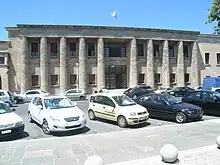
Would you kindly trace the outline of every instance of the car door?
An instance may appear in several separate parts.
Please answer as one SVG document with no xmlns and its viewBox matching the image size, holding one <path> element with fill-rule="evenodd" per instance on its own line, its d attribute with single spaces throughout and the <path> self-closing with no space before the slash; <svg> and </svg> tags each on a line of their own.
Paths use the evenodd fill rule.
<svg viewBox="0 0 220 165">
<path fill-rule="evenodd" d="M 115 103 L 108 97 L 107 96 L 103 96 L 102 102 L 102 106 L 103 112 L 105 116 L 105 119 L 111 120 L 115 121 L 116 117 L 115 107 Z"/>
<path fill-rule="evenodd" d="M 25 96 L 26 101 L 28 101 L 28 102 L 32 100 L 33 97 L 38 97 L 40 94 L 40 92 L 36 91 L 28 91 L 24 94 Z"/>
<path fill-rule="evenodd" d="M 202 106 L 202 94 L 201 93 L 203 92 L 199 91 L 193 91 L 195 92 L 191 92 L 185 93 L 187 94 L 183 97 L 182 101 L 188 103 L 200 106 L 201 108 Z"/>
<path fill-rule="evenodd" d="M 219 115 L 220 114 L 219 111 L 220 107 L 219 109 L 219 104 L 217 101 L 216 103 L 215 96 L 212 92 L 207 91 L 203 91 L 202 94 L 202 107 L 205 114 L 215 115 Z"/>
<path fill-rule="evenodd" d="M 103 110 L 103 96 L 99 95 L 96 95 L 95 97 L 94 95 L 91 103 L 92 105 L 91 104 L 91 109 L 95 112 L 96 116 L 101 118 L 105 118 L 105 115 L 102 113 L 104 113 Z"/>
<path fill-rule="evenodd" d="M 149 112 L 150 116 L 156 116 L 155 112 L 153 106 L 154 108 L 154 104 L 152 96 L 140 96 L 142 97 L 138 98 L 137 103 L 146 108 L 147 108 L 148 112 Z"/>
<path fill-rule="evenodd" d="M 44 122 L 43 121 L 44 116 L 43 115 L 43 103 L 41 98 L 38 98 L 38 100 L 36 100 L 35 110 L 36 108 L 35 112 L 36 114 L 36 118 L 39 122 L 40 123 Z"/>
<path fill-rule="evenodd" d="M 72 90 L 68 90 L 65 94 L 69 99 L 73 101 L 74 100 L 76 100 L 76 90 L 74 89 L 70 89 Z"/>
<path fill-rule="evenodd" d="M 28 110 L 30 111 L 31 115 L 34 120 L 38 120 L 36 118 L 36 109 L 38 98 L 39 97 L 35 97 L 34 99 L 33 97 L 33 101 L 32 99 L 30 103 L 29 102 Z"/>
</svg>

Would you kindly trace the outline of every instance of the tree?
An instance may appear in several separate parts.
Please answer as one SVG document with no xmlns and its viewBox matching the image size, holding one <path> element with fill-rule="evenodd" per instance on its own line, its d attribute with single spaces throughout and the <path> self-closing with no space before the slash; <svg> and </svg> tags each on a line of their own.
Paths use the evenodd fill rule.
<svg viewBox="0 0 220 165">
<path fill-rule="evenodd" d="M 211 8 L 209 10 L 208 21 L 205 23 L 215 23 L 214 29 L 214 33 L 216 34 L 220 34 L 220 0 L 213 0 L 213 2 Z"/>
</svg>

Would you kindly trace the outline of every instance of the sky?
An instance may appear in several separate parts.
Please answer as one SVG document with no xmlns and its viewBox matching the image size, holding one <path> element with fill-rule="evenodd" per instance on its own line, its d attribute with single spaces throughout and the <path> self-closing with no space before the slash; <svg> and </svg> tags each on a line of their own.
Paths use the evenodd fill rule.
<svg viewBox="0 0 220 165">
<path fill-rule="evenodd" d="M 16 26 L 16 24 L 52 24 L 85 25 L 101 25 L 138 27 L 153 28 L 171 29 L 186 30 L 194 30 L 199 31 L 202 33 L 213 33 L 213 24 L 205 24 L 208 14 L 208 10 L 211 6 L 212 0 L 132 0 L 66 0 L 1 0 L 0 7 L 1 5 L 0 16 L 0 40 L 7 40 L 7 32 L 4 27 L 11 26 Z M 117 11 L 118 15 L 117 20 L 110 16 L 112 11 Z"/>
</svg>

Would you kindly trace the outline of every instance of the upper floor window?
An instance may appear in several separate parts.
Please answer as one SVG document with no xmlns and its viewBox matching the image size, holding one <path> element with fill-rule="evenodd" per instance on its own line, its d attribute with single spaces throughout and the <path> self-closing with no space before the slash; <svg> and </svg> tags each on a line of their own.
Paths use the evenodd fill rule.
<svg viewBox="0 0 220 165">
<path fill-rule="evenodd" d="M 88 56 L 90 57 L 95 56 L 95 44 L 93 43 L 88 43 Z"/>
<path fill-rule="evenodd" d="M 0 64 L 5 64 L 5 57 L 4 56 L 0 56 Z"/>
<path fill-rule="evenodd" d="M 76 56 L 76 43 L 74 42 L 70 42 L 72 43 L 68 43 L 68 52 L 70 56 Z"/>
<path fill-rule="evenodd" d="M 183 48 L 183 53 L 185 58 L 188 58 L 189 56 L 189 47 L 186 45 L 184 45 Z"/>
<path fill-rule="evenodd" d="M 205 53 L 205 64 L 209 64 L 210 63 L 209 59 L 210 60 L 209 58 L 210 54 L 209 53 Z"/>
<path fill-rule="evenodd" d="M 106 58 L 107 57 L 126 57 L 126 44 L 105 44 L 104 53 Z"/>
<path fill-rule="evenodd" d="M 154 44 L 153 46 L 154 56 L 155 58 L 159 58 L 160 54 L 158 53 L 160 53 L 160 49 L 159 44 Z"/>
<path fill-rule="evenodd" d="M 32 43 L 31 44 L 31 56 L 36 56 L 34 57 L 39 56 L 39 43 L 35 42 L 34 42 Z"/>
<path fill-rule="evenodd" d="M 137 44 L 137 52 L 138 56 L 144 56 L 144 45 L 142 44 Z"/>
<path fill-rule="evenodd" d="M 58 44 L 55 42 L 51 43 L 50 44 L 50 50 L 51 56 L 57 56 L 58 50 Z"/>
<path fill-rule="evenodd" d="M 175 57 L 174 50 L 174 45 L 169 45 L 169 56 L 170 58 L 174 58 Z"/>
<path fill-rule="evenodd" d="M 217 60 L 217 64 L 220 64 L 220 53 L 218 53 L 216 54 L 217 58 L 216 56 Z"/>
</svg>

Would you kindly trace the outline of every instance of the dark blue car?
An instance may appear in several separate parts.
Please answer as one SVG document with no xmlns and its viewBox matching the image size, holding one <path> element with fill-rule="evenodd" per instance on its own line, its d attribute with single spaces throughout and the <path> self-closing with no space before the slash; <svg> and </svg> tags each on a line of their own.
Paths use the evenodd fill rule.
<svg viewBox="0 0 220 165">
<path fill-rule="evenodd" d="M 137 103 L 147 108 L 148 111 L 151 117 L 157 118 L 170 120 L 174 120 L 178 123 L 183 123 L 192 120 L 201 120 L 203 116 L 203 111 L 201 107 L 180 101 L 180 100 L 173 96 L 168 94 L 162 94 L 150 93 L 139 97 L 135 100 Z"/>
</svg>

